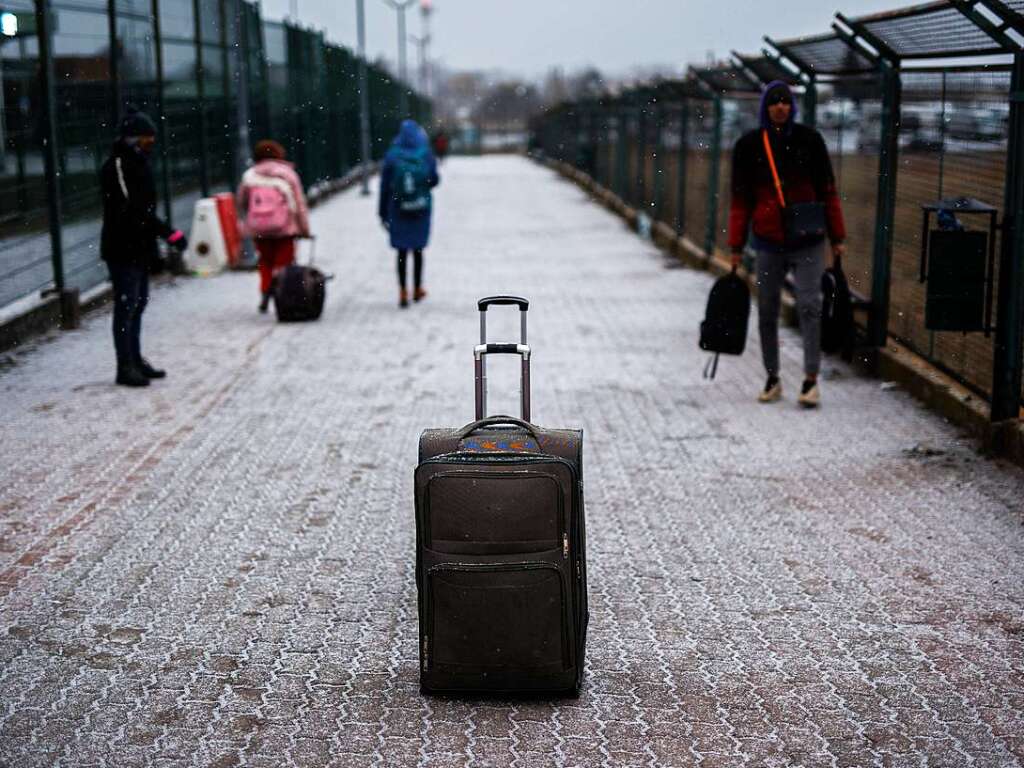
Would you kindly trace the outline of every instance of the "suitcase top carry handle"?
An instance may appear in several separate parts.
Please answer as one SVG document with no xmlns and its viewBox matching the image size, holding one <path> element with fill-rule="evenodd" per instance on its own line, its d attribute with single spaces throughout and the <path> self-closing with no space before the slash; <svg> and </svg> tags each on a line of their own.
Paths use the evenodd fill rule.
<svg viewBox="0 0 1024 768">
<path fill-rule="evenodd" d="M 464 439 L 479 430 L 490 426 L 503 425 L 513 425 L 521 428 L 526 431 L 539 442 L 540 437 L 535 426 L 524 420 L 509 416 L 495 415 L 472 422 L 460 430 L 457 434 L 460 440 Z"/>
<path fill-rule="evenodd" d="M 522 297 L 507 295 L 498 295 L 483 298 L 478 301 L 478 307 L 481 312 L 486 312 L 489 306 L 494 305 L 517 305 L 522 312 L 528 311 L 529 307 L 529 301 Z"/>
</svg>

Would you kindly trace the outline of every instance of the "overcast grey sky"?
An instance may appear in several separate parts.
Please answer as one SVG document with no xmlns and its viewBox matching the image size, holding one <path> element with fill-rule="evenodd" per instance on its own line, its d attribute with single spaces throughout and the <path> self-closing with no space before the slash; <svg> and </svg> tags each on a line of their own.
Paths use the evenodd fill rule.
<svg viewBox="0 0 1024 768">
<path fill-rule="evenodd" d="M 448 67 L 459 69 L 499 69 L 534 76 L 558 64 L 570 70 L 593 64 L 604 71 L 621 74 L 642 65 L 680 65 L 703 62 L 711 49 L 721 58 L 733 48 L 742 52 L 759 52 L 762 34 L 782 38 L 828 31 L 836 9 L 853 16 L 914 4 L 908 0 L 433 0 L 433 55 Z M 296 0 L 301 21 L 327 30 L 329 39 L 355 48 L 355 0 Z M 395 60 L 397 41 L 395 13 L 380 0 L 366 0 L 369 58 L 383 55 Z M 277 20 L 288 13 L 290 0 L 263 0 L 264 15 Z M 408 13 L 408 32 L 420 34 L 419 9 L 413 7 Z M 415 47 L 409 45 L 409 66 L 415 66 Z"/>
</svg>

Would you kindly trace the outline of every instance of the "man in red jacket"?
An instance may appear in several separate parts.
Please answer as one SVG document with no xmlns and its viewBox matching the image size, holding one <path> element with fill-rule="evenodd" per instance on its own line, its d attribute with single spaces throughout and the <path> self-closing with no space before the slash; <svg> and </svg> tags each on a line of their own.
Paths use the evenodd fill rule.
<svg viewBox="0 0 1024 768">
<path fill-rule="evenodd" d="M 786 82 L 774 81 L 765 88 L 760 107 L 761 127 L 742 136 L 734 148 L 729 223 L 729 242 L 734 267 L 739 265 L 749 235 L 756 254 L 760 340 L 768 380 L 757 398 L 764 403 L 781 400 L 778 330 L 781 292 L 786 274 L 793 271 L 798 313 L 803 340 L 805 376 L 798 402 L 805 407 L 815 407 L 821 402 L 817 379 L 820 365 L 821 277 L 826 267 L 825 235 L 794 241 L 784 222 L 784 208 L 804 203 L 818 203 L 823 206 L 826 232 L 833 256 L 841 257 L 844 252 L 845 226 L 829 155 L 821 134 L 810 127 L 795 123 L 796 109 L 792 92 Z"/>
</svg>

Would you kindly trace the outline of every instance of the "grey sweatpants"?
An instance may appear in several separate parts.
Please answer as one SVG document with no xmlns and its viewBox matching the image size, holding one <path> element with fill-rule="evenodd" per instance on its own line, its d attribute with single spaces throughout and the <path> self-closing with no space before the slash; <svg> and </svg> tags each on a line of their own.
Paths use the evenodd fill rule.
<svg viewBox="0 0 1024 768">
<path fill-rule="evenodd" d="M 811 246 L 781 253 L 758 250 L 756 259 L 758 294 L 759 328 L 763 362 L 769 376 L 779 376 L 779 347 L 778 334 L 781 294 L 786 274 L 793 271 L 797 309 L 804 350 L 804 370 L 806 375 L 817 375 L 820 365 L 820 333 L 822 302 L 821 281 L 825 266 L 825 241 Z"/>
</svg>

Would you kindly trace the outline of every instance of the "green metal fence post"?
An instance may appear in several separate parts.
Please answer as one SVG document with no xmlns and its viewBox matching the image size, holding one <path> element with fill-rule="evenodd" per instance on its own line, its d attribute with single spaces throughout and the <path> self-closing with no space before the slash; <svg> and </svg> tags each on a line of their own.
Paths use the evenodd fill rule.
<svg viewBox="0 0 1024 768">
<path fill-rule="evenodd" d="M 689 123 L 690 113 L 689 100 L 684 97 L 681 101 L 680 106 L 679 146 L 677 157 L 677 173 L 676 228 L 677 234 L 682 235 L 685 231 L 686 194 L 687 190 L 687 167 L 689 136 Z"/>
<path fill-rule="evenodd" d="M 63 297 L 66 287 L 64 270 L 61 223 L 62 219 L 60 179 L 58 173 L 55 85 L 52 50 L 51 25 L 51 12 L 49 0 L 36 0 L 35 9 L 39 54 L 43 112 L 42 119 L 44 134 L 44 165 L 46 180 L 52 266 L 55 289 Z M 62 315 L 62 321 L 70 319 Z"/>
<path fill-rule="evenodd" d="M 234 172 L 236 179 L 231 188 L 237 187 L 237 181 L 243 175 L 250 152 L 250 124 L 251 120 L 249 91 L 250 79 L 250 39 L 244 0 L 231 0 L 233 4 L 233 11 L 236 39 L 235 49 L 237 81 L 237 132 L 235 146 L 235 155 Z"/>
<path fill-rule="evenodd" d="M 231 115 L 230 104 L 233 91 L 232 80 L 231 54 L 229 50 L 228 39 L 228 3 L 233 3 L 239 0 L 220 0 L 218 7 L 220 30 L 221 59 L 222 67 L 222 99 L 226 122 L 230 120 Z M 238 156 L 236 141 L 228 141 L 226 146 L 229 154 L 228 167 L 228 176 L 230 189 L 234 190 L 240 178 L 237 168 Z M 233 48 L 236 57 L 241 46 L 241 42 L 237 37 Z M 236 14 L 232 13 L 232 19 Z M 237 111 L 235 116 L 237 121 Z"/>
<path fill-rule="evenodd" d="M 596 183 L 602 183 L 601 176 L 601 162 L 602 142 L 600 125 L 602 110 L 602 106 L 599 100 L 592 102 L 588 110 L 588 141 L 591 148 L 591 167 L 590 174 Z"/>
<path fill-rule="evenodd" d="M 637 108 L 637 124 L 636 159 L 634 183 L 634 194 L 633 207 L 646 212 L 647 202 L 646 166 L 648 122 L 647 112 L 648 104 L 646 95 L 641 93 Z"/>
<path fill-rule="evenodd" d="M 877 191 L 875 236 L 873 245 L 871 311 L 868 324 L 868 344 L 877 347 L 884 347 L 887 341 L 891 275 L 892 238 L 894 224 L 898 163 L 898 138 L 901 104 L 901 82 L 898 66 L 883 58 L 879 63 L 882 94 L 880 151 Z"/>
<path fill-rule="evenodd" d="M 624 202 L 626 198 L 627 180 L 627 139 L 628 105 L 624 102 L 620 102 L 617 112 L 616 170 L 616 177 L 615 192 Z"/>
<path fill-rule="evenodd" d="M 120 65 L 120 49 L 117 33 L 117 0 L 107 0 L 108 39 L 109 43 L 108 52 L 109 82 L 109 107 L 111 126 L 116 127 L 119 121 L 121 106 L 119 69 Z"/>
<path fill-rule="evenodd" d="M 1021 403 L 1022 369 L 1024 365 L 1024 53 L 1015 53 L 1010 88 L 1009 138 L 1007 154 L 1002 248 L 1000 259 L 991 408 L 990 418 L 994 422 L 1019 418 Z"/>
<path fill-rule="evenodd" d="M 652 218 L 657 220 L 662 213 L 664 200 L 664 148 L 663 137 L 664 133 L 662 122 L 664 113 L 659 101 L 653 106 L 654 128 L 655 132 L 654 141 L 653 174 L 653 190 L 651 212 Z"/>
<path fill-rule="evenodd" d="M 807 74 L 805 84 L 805 90 L 803 102 L 804 116 L 803 122 L 811 128 L 815 128 L 817 123 L 817 106 L 818 102 L 817 83 L 815 76 L 812 74 Z"/>
<path fill-rule="evenodd" d="M 168 154 L 164 91 L 164 67 L 162 45 L 162 34 L 160 16 L 160 0 L 151 0 L 151 11 L 153 19 L 156 78 L 156 91 L 158 146 L 161 162 L 160 184 L 164 216 L 168 224 L 173 225 L 169 159 Z"/>
<path fill-rule="evenodd" d="M 208 119 L 205 98 L 205 78 L 202 33 L 201 28 L 201 9 L 199 0 L 193 0 L 194 30 L 196 55 L 197 105 L 199 109 L 200 129 L 200 181 L 201 193 L 203 197 L 208 197 L 210 193 L 208 138 Z"/>
<path fill-rule="evenodd" d="M 713 126 L 707 200 L 707 214 L 704 247 L 706 258 L 709 263 L 713 259 L 717 232 L 720 169 L 721 165 L 721 149 L 723 129 L 723 114 L 722 99 L 720 94 L 714 93 L 712 97 L 713 111 Z"/>
<path fill-rule="evenodd" d="M 610 179 L 608 153 L 608 106 L 599 100 L 595 112 L 596 117 L 595 134 L 595 177 L 599 184 L 607 188 L 610 186 Z"/>
</svg>

